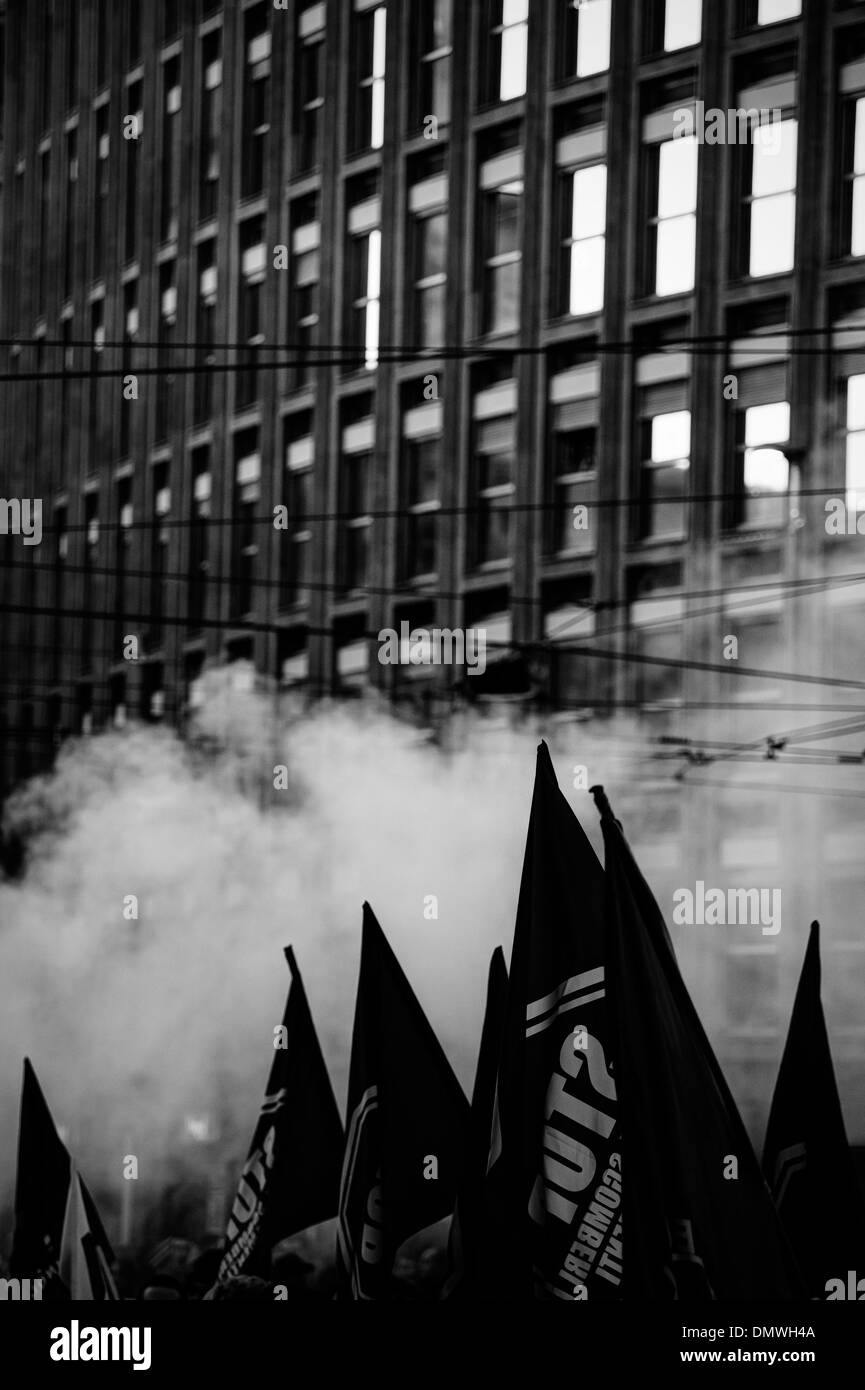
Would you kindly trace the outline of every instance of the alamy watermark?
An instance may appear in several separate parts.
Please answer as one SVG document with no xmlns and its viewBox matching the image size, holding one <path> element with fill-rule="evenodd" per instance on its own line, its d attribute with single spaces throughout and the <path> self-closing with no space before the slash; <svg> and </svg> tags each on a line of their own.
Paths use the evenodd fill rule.
<svg viewBox="0 0 865 1390">
<path fill-rule="evenodd" d="M 677 888 L 673 894 L 673 922 L 677 925 L 722 925 L 761 926 L 762 935 L 777 935 L 781 927 L 781 889 L 707 888 L 702 880 L 698 880 L 693 891 L 688 888 Z"/>
<path fill-rule="evenodd" d="M 0 535 L 22 535 L 24 545 L 39 545 L 42 539 L 42 499 L 0 498 Z"/>
<path fill-rule="evenodd" d="M 0 1278 L 0 1301 L 42 1301 L 43 1281 L 40 1277 L 35 1279 L 24 1278 Z"/>
<path fill-rule="evenodd" d="M 381 629 L 378 635 L 379 646 L 378 659 L 382 665 L 466 665 L 468 675 L 482 674 L 486 667 L 486 635 L 484 629 L 411 628 L 409 621 L 401 621 L 399 633 L 393 628 Z"/>
<path fill-rule="evenodd" d="M 770 155 L 780 152 L 782 137 L 781 125 L 782 115 L 780 108 L 706 108 L 705 101 L 699 100 L 692 106 L 675 109 L 673 116 L 673 138 L 695 137 L 698 145 L 747 144 L 751 142 L 751 132 L 754 131 L 754 138 Z"/>
<path fill-rule="evenodd" d="M 846 500 L 838 497 L 826 499 L 823 510 L 826 512 L 825 529 L 827 535 L 834 536 L 865 535 L 865 497 L 856 495 Z"/>
</svg>

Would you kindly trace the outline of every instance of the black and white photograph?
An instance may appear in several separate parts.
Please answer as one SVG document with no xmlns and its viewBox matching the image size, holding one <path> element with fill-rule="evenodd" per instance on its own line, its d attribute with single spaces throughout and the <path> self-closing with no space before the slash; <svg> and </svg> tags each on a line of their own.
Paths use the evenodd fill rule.
<svg viewBox="0 0 865 1390">
<path fill-rule="evenodd" d="M 315 1356 L 351 1355 L 362 1328 L 330 1305 L 357 1301 L 446 1304 L 430 1324 L 485 1345 L 505 1305 L 546 1302 L 578 1378 L 592 1358 L 645 1376 L 704 1363 L 850 1367 L 865 1321 L 849 1304 L 865 1300 L 865 2 L 845 0 L 0 0 L 0 1336 L 22 1375 L 175 1374 L 229 1374 L 219 1338 L 245 1379 L 285 1367 L 286 1342 L 327 1326 Z M 268 1303 L 258 1314 L 153 1304 Z M 255 1325 L 258 1359 L 243 1361 L 236 1338 Z"/>
</svg>

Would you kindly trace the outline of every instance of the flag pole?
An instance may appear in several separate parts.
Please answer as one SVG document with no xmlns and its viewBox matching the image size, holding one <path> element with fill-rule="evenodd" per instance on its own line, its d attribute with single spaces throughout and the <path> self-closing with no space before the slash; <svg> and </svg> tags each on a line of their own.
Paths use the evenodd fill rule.
<svg viewBox="0 0 865 1390">
<path fill-rule="evenodd" d="M 621 823 L 615 816 L 602 784 L 596 784 L 589 789 L 590 793 L 593 797 L 598 811 L 601 818 L 607 817 L 622 829 Z"/>
</svg>

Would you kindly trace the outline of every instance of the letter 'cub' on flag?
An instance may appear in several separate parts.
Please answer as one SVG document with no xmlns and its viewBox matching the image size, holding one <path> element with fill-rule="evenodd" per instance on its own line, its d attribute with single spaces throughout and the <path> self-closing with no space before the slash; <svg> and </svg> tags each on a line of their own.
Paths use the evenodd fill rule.
<svg viewBox="0 0 865 1390">
<path fill-rule="evenodd" d="M 270 1250 L 278 1241 L 336 1215 L 343 1136 L 339 1113 L 294 954 L 289 946 L 284 952 L 292 975 L 283 1021 L 285 1046 L 276 1049 L 265 1096 L 231 1212 L 226 1237 L 226 1249 L 218 1276 L 220 1281 L 241 1274 L 270 1276 Z"/>
<path fill-rule="evenodd" d="M 762 1166 L 786 1231 L 805 1276 L 810 1297 L 824 1298 L 829 1279 L 845 1278 L 849 1268 L 865 1268 L 865 1208 L 848 1143 L 820 996 L 821 976 L 818 922 L 811 924 L 810 935 L 769 1116 Z M 837 1217 L 827 1211 L 826 1199 L 831 1192 L 831 1206 Z"/>
<path fill-rule="evenodd" d="M 469 1105 L 442 1049 L 369 905 L 364 903 L 360 972 L 353 1032 L 348 1096 L 346 1141 L 339 1203 L 338 1260 L 342 1296 L 358 1299 L 388 1298 L 394 1257 L 400 1244 L 412 1235 L 451 1215 L 467 1158 L 469 1138 Z M 424 1176 L 431 1156 L 437 1160 L 435 1178 Z"/>
<path fill-rule="evenodd" d="M 494 1120 L 488 1181 L 488 1222 L 491 1243 L 501 1233 L 495 1263 L 502 1261 L 502 1276 L 495 1282 L 512 1297 L 616 1299 L 621 1296 L 622 1251 L 621 1174 L 615 1081 L 610 1066 L 602 935 L 603 871 L 591 845 L 559 789 L 547 745 L 538 748 L 534 791 L 518 905 L 498 1090 L 498 1115 Z"/>
</svg>

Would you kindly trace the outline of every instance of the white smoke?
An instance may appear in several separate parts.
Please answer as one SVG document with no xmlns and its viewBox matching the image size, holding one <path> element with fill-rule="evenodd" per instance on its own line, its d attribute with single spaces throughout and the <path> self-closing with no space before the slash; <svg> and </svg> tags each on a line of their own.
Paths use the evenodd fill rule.
<svg viewBox="0 0 865 1390">
<path fill-rule="evenodd" d="M 24 875 L 0 885 L 0 1152 L 0 1206 L 11 1201 L 22 1057 L 29 1054 L 58 1124 L 92 1185 L 120 1192 L 124 1156 L 137 1155 L 141 1177 L 157 1183 L 180 1149 L 194 1155 L 197 1135 L 200 1171 L 219 1167 L 230 1189 L 258 1112 L 289 979 L 281 947 L 293 943 L 340 1107 L 344 1107 L 363 901 L 369 899 L 466 1091 L 471 1088 L 481 1025 L 488 961 L 497 943 L 509 956 L 532 789 L 538 729 L 481 719 L 450 752 L 379 705 L 321 706 L 310 712 L 278 710 L 272 696 L 238 685 L 236 668 L 207 674 L 203 701 L 185 738 L 163 727 L 133 727 L 67 743 L 51 773 L 26 785 L 9 804 L 6 823 L 27 842 Z M 646 747 L 645 729 L 621 721 L 598 730 L 572 724 L 554 759 L 562 789 L 600 853 L 598 819 L 589 795 L 572 790 L 575 758 L 616 798 L 639 774 L 639 745 Z M 712 1033 L 712 1011 L 696 946 L 681 964 Z M 651 802 L 639 824 L 624 825 L 635 846 L 651 829 Z M 129 894 L 138 898 L 138 920 L 123 917 Z M 287 767 L 288 789 L 273 788 L 277 766 Z M 784 951 L 800 960 L 792 926 Z M 807 917 L 795 923 L 804 948 Z"/>
</svg>

